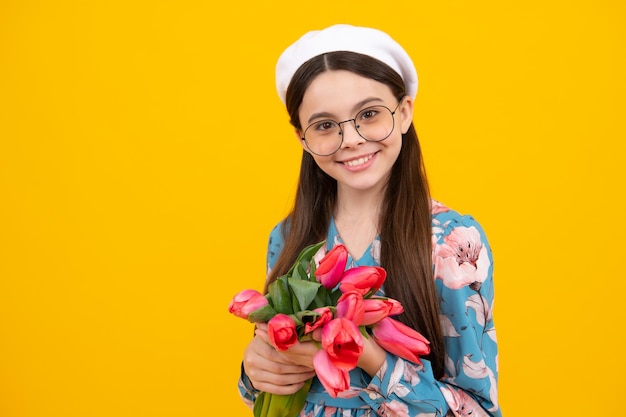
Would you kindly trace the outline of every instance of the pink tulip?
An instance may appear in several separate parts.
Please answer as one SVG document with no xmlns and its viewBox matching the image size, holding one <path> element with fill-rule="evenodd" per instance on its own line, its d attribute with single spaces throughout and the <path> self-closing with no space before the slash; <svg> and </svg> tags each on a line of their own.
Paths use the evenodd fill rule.
<svg viewBox="0 0 626 417">
<path fill-rule="evenodd" d="M 393 299 L 387 298 L 369 298 L 363 300 L 364 310 L 364 315 L 361 324 L 365 326 L 374 324 L 389 316 L 399 314 L 403 312 L 403 308 L 399 302 Z"/>
<path fill-rule="evenodd" d="M 269 304 L 268 301 L 259 291 L 247 289 L 240 292 L 234 296 L 228 307 L 229 312 L 236 316 L 247 320 L 249 315 L 253 312 Z"/>
<path fill-rule="evenodd" d="M 359 292 L 351 291 L 342 294 L 338 300 L 336 308 L 337 316 L 339 318 L 345 318 L 350 320 L 357 326 L 361 325 L 364 317 L 364 302 L 363 297 Z"/>
<path fill-rule="evenodd" d="M 388 317 L 383 319 L 372 327 L 373 336 L 377 343 L 386 350 L 391 353 L 415 363 L 422 364 L 418 355 L 427 355 L 430 351 L 429 342 L 420 333 L 400 322 Z"/>
<path fill-rule="evenodd" d="M 305 323 L 305 328 L 304 333 L 308 334 L 312 332 L 317 329 L 322 327 L 333 318 L 333 314 L 329 307 L 320 307 L 313 310 L 315 312 L 321 314 L 315 320 L 314 322 L 310 323 L 309 322 Z"/>
<path fill-rule="evenodd" d="M 386 276 L 386 272 L 382 267 L 366 266 L 361 266 L 346 270 L 341 280 L 340 288 L 341 292 L 356 291 L 360 293 L 364 296 L 369 292 L 374 293 L 381 287 L 385 280 Z"/>
<path fill-rule="evenodd" d="M 389 313 L 389 316 L 393 316 L 398 315 L 404 312 L 404 310 L 402 304 L 398 301 L 394 299 L 388 298 L 387 299 L 387 300 L 392 306 Z"/>
<path fill-rule="evenodd" d="M 323 328 L 322 333 L 322 347 L 328 354 L 332 363 L 339 368 L 347 371 L 355 368 L 359 358 L 363 350 L 363 338 L 357 327 L 351 320 L 344 318 L 336 318 L 327 323 Z"/>
<path fill-rule="evenodd" d="M 349 389 L 349 372 L 338 368 L 333 364 L 328 354 L 325 350 L 321 349 L 314 355 L 313 362 L 316 373 L 318 378 L 330 396 L 336 398 L 340 392 Z"/>
<path fill-rule="evenodd" d="M 320 260 L 319 265 L 315 271 L 315 275 L 318 281 L 327 289 L 333 289 L 338 284 L 341 279 L 345 269 L 348 257 L 347 249 L 342 245 L 340 244 L 335 246 Z"/>
<path fill-rule="evenodd" d="M 271 344 L 279 351 L 283 351 L 294 345 L 298 342 L 298 338 L 295 321 L 290 316 L 280 313 L 270 319 L 268 323 L 268 333 Z"/>
</svg>

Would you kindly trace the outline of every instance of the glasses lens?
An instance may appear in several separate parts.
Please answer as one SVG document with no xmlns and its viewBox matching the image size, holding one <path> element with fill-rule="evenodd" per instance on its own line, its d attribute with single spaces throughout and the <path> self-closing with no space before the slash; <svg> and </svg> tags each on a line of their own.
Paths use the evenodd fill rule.
<svg viewBox="0 0 626 417">
<path fill-rule="evenodd" d="M 356 117 L 356 122 L 359 134 L 368 141 L 381 141 L 387 138 L 392 133 L 394 126 L 394 120 L 392 112 L 387 107 L 381 106 L 374 106 L 365 109 L 359 112 Z"/>
<path fill-rule="evenodd" d="M 318 155 L 323 156 L 332 154 L 338 150 L 341 145 L 342 140 L 340 127 L 337 122 L 330 120 L 322 120 L 309 125 L 304 134 L 304 138 L 307 146 L 312 152 Z"/>
<path fill-rule="evenodd" d="M 350 119 L 343 122 L 338 122 L 328 119 L 315 122 L 308 126 L 304 133 L 304 139 L 309 150 L 318 155 L 325 156 L 333 154 L 341 147 L 342 141 L 342 131 L 341 124 L 354 121 L 357 130 L 360 136 L 369 141 L 375 142 L 383 140 L 390 136 L 394 128 L 394 120 L 393 113 L 386 106 L 373 106 L 362 110 L 356 115 L 354 120 Z"/>
</svg>

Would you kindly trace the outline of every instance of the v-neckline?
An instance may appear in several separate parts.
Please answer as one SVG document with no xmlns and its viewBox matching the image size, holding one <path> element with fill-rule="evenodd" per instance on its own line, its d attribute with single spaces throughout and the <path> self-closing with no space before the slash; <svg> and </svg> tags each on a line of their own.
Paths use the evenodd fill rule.
<svg viewBox="0 0 626 417">
<path fill-rule="evenodd" d="M 372 241 L 368 245 L 358 259 L 355 259 L 352 253 L 348 250 L 348 256 L 347 267 L 352 267 L 362 265 L 367 265 L 372 262 L 367 259 L 373 259 L 372 250 L 374 242 L 379 239 L 377 234 Z M 335 223 L 334 217 L 331 217 L 330 227 L 328 232 L 327 243 L 327 250 L 329 250 L 334 246 L 338 244 L 343 244 L 343 241 Z"/>
</svg>

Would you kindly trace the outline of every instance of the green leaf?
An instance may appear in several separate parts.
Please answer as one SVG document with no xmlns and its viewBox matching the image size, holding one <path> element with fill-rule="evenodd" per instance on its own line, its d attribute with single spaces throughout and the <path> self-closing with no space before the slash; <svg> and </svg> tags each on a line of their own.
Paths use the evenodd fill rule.
<svg viewBox="0 0 626 417">
<path fill-rule="evenodd" d="M 304 266 L 302 263 L 298 264 L 294 271 L 294 277 L 296 277 L 296 274 L 299 279 L 304 279 L 308 280 L 308 273 L 306 264 L 304 264 Z"/>
<path fill-rule="evenodd" d="M 277 314 L 276 310 L 272 306 L 268 304 L 250 313 L 248 317 L 248 321 L 255 323 L 263 323 L 268 321 Z"/>
<path fill-rule="evenodd" d="M 320 284 L 318 290 L 314 299 L 312 303 L 308 308 L 313 309 L 326 306 L 331 305 L 327 290 L 324 286 Z"/>
<path fill-rule="evenodd" d="M 295 314 L 296 319 L 300 321 L 298 322 L 302 325 L 303 331 L 306 324 L 313 323 L 320 315 L 320 313 L 315 312 L 311 310 L 304 310 Z M 301 338 L 300 341 L 302 341 Z"/>
<path fill-rule="evenodd" d="M 317 282 L 317 278 L 315 276 L 315 272 L 317 267 L 315 261 L 312 259 L 309 263 L 309 268 L 308 266 L 309 271 L 309 275 L 308 276 L 309 280 L 313 282 Z"/>
<path fill-rule="evenodd" d="M 261 392 L 257 397 L 254 403 L 253 411 L 254 417 L 264 417 L 268 416 L 269 409 L 271 401 L 271 394 L 265 392 Z"/>
<path fill-rule="evenodd" d="M 342 294 L 340 290 L 336 290 L 334 291 L 329 291 L 330 304 L 333 305 L 337 305 L 338 299 L 340 298 Z"/>
<path fill-rule="evenodd" d="M 370 336 L 368 332 L 367 331 L 367 327 L 365 326 L 360 326 L 358 327 L 360 332 L 364 338 L 369 339 Z"/>
<path fill-rule="evenodd" d="M 292 297 L 292 307 L 294 312 L 296 312 L 302 310 L 302 307 L 301 307 L 297 298 L 298 297 Z"/>
<path fill-rule="evenodd" d="M 285 417 L 295 417 L 299 415 L 304 406 L 305 401 L 311 387 L 312 379 L 309 379 L 297 393 L 290 395 L 290 399 L 287 404 L 288 411 Z"/>
<path fill-rule="evenodd" d="M 304 324 L 302 320 L 302 315 L 301 317 L 300 313 L 296 313 L 289 316 L 293 319 L 296 326 L 296 329 L 305 327 L 304 326 Z"/>
<path fill-rule="evenodd" d="M 323 241 L 318 243 L 305 247 L 300 253 L 294 264 L 287 274 L 288 276 L 292 276 L 294 271 L 302 261 L 306 266 L 310 262 L 313 257 L 322 246 L 324 245 L 325 241 Z"/>
<path fill-rule="evenodd" d="M 293 310 L 291 293 L 289 289 L 289 285 L 286 276 L 281 276 L 268 287 L 268 293 L 271 297 L 273 306 L 277 313 L 289 314 L 293 314 L 294 310 Z"/>
<path fill-rule="evenodd" d="M 302 250 L 298 258 L 298 261 L 303 261 L 303 260 L 307 263 L 309 262 L 318 251 L 325 243 L 325 240 L 311 245 Z"/>
<path fill-rule="evenodd" d="M 299 304 L 300 308 L 294 311 L 304 310 L 308 308 L 311 303 L 315 298 L 318 292 L 318 290 L 321 284 L 312 282 L 305 280 L 301 280 L 293 278 L 288 278 L 288 283 L 293 294 L 297 300 Z"/>
<path fill-rule="evenodd" d="M 288 395 L 280 395 L 261 392 L 255 401 L 253 411 L 254 417 L 297 417 L 302 410 L 313 379 L 309 379 L 298 392 Z"/>
</svg>

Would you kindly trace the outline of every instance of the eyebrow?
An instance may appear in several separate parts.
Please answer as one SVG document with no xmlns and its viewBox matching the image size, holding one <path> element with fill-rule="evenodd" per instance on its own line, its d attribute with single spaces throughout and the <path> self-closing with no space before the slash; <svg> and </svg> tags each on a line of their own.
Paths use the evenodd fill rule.
<svg viewBox="0 0 626 417">
<path fill-rule="evenodd" d="M 353 106 L 352 110 L 355 111 L 368 104 L 372 102 L 379 102 L 384 103 L 383 99 L 379 97 L 368 97 L 358 102 Z M 308 120 L 306 124 L 310 124 L 313 120 L 321 118 L 332 118 L 333 114 L 326 112 L 319 112 L 311 115 Z"/>
</svg>

